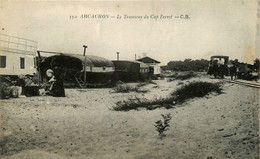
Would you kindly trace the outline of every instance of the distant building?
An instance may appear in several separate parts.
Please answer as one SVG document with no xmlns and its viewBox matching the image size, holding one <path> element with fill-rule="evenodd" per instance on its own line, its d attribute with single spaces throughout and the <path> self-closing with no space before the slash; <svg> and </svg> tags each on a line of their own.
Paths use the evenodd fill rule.
<svg viewBox="0 0 260 159">
<path fill-rule="evenodd" d="M 120 80 L 126 82 L 131 82 L 148 79 L 150 75 L 149 68 L 149 66 L 148 65 L 144 63 L 139 61 L 134 61 L 118 60 L 116 61 L 112 61 L 115 67 L 114 80 Z"/>
<path fill-rule="evenodd" d="M 1 34 L 0 35 L 0 75 L 10 75 L 8 76 L 27 75 L 25 74 L 33 75 L 33 73 L 36 73 L 35 62 L 35 56 L 37 48 L 37 42 L 31 40 L 18 37 Z"/>
<path fill-rule="evenodd" d="M 161 71 L 160 65 L 159 67 L 160 62 L 147 56 L 139 59 L 136 60 L 142 62 L 148 65 L 155 76 L 156 76 L 160 75 Z"/>
</svg>

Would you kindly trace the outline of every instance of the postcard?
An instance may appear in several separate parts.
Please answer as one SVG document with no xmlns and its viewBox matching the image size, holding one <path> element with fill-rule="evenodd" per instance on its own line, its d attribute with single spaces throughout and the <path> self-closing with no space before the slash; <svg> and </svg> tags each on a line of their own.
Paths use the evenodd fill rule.
<svg viewBox="0 0 260 159">
<path fill-rule="evenodd" d="M 2 0 L 0 4 L 0 119 L 0 158 L 7 159 L 154 159 L 222 159 L 226 158 L 241 159 L 259 159 L 259 112 L 260 86 L 259 82 L 260 50 L 260 1 L 256 0 L 212 0 L 134 1 L 8 1 Z"/>
</svg>

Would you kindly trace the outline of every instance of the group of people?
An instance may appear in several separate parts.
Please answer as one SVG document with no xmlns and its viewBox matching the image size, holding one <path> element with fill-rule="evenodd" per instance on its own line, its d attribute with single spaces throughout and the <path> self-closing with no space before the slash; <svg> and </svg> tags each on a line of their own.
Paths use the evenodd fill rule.
<svg viewBox="0 0 260 159">
<path fill-rule="evenodd" d="M 225 70 L 226 69 L 224 63 L 225 65 L 225 63 L 224 59 L 218 58 L 220 59 L 215 59 L 213 60 L 213 64 L 214 76 L 217 77 L 217 76 L 221 78 L 224 78 Z"/>
<path fill-rule="evenodd" d="M 239 69 L 238 64 L 238 60 L 234 60 L 232 63 L 232 65 L 229 69 L 225 64 L 225 60 L 222 58 L 218 58 L 220 59 L 214 59 L 213 62 L 213 68 L 215 72 L 215 74 L 216 74 L 222 77 L 223 78 L 225 74 L 230 74 L 231 78 L 231 80 L 236 80 L 237 78 L 237 74 Z"/>
</svg>

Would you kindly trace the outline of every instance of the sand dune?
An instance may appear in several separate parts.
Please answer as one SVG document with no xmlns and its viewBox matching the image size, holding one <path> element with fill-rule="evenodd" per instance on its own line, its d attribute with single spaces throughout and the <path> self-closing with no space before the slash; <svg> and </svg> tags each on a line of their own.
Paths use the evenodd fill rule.
<svg viewBox="0 0 260 159">
<path fill-rule="evenodd" d="M 140 111 L 133 110 L 125 112 L 113 111 L 112 108 L 116 102 L 134 96 L 143 97 L 149 99 L 157 97 L 164 97 L 177 88 L 179 81 L 168 82 L 165 80 L 157 80 L 157 85 L 151 84 L 143 87 L 151 91 L 147 93 L 113 93 L 113 89 L 90 89 L 84 90 L 70 89 L 66 89 L 66 98 L 57 98 L 45 96 L 41 97 L 20 98 L 7 100 L 1 100 L 0 111 L 1 115 L 0 138 L 0 158 L 9 159 L 65 159 L 69 158 L 76 159 L 113 159 L 117 158 L 124 159 L 192 159 L 190 158 L 206 159 L 211 157 L 215 159 L 231 158 L 238 159 L 254 159 L 259 158 L 259 89 L 251 88 L 234 84 L 225 83 L 223 86 L 225 93 L 219 95 L 211 94 L 203 98 L 196 98 L 189 101 L 172 109 L 138 110 Z M 170 130 L 166 132 L 166 136 L 162 139 L 159 138 L 154 126 L 154 122 L 161 119 L 161 114 L 166 114 L 171 113 L 172 119 L 170 123 Z M 213 82 L 217 82 L 219 80 L 211 79 L 203 79 L 197 78 L 189 80 L 205 80 Z"/>
</svg>

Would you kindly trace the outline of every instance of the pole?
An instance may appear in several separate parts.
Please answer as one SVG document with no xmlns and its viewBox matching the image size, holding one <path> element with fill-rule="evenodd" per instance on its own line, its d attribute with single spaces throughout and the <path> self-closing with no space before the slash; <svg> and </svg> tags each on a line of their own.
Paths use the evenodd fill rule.
<svg viewBox="0 0 260 159">
<path fill-rule="evenodd" d="M 37 51 L 38 56 L 38 60 L 37 58 L 35 58 L 36 62 L 36 68 L 38 72 L 38 86 L 40 86 L 40 85 L 43 81 L 43 79 L 41 73 L 42 73 L 41 70 L 41 65 L 42 59 L 41 58 L 40 51 Z"/>
<path fill-rule="evenodd" d="M 117 61 L 119 61 L 119 52 L 117 52 Z"/>
<path fill-rule="evenodd" d="M 83 45 L 84 49 L 84 66 L 83 70 L 84 72 L 84 85 L 86 88 L 86 50 L 87 46 L 85 45 Z"/>
</svg>

